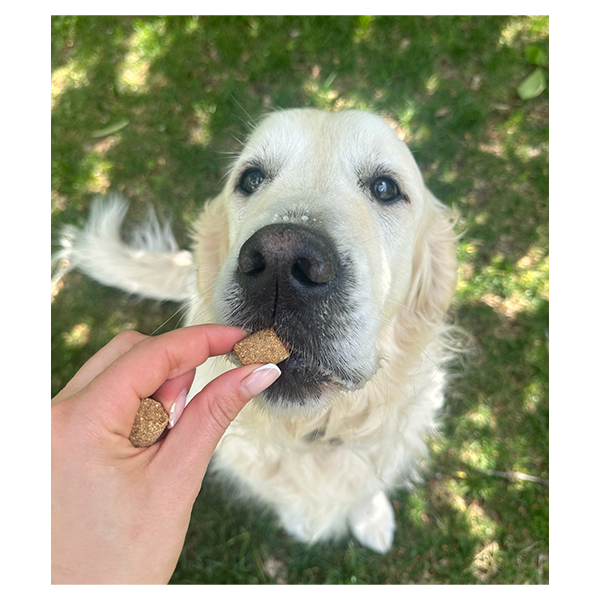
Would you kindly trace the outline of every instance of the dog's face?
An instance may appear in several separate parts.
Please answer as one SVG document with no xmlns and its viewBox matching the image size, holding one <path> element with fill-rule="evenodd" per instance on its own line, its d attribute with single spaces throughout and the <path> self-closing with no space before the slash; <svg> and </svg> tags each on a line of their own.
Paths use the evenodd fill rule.
<svg viewBox="0 0 600 600">
<path fill-rule="evenodd" d="M 314 407 L 326 401 L 332 391 L 358 389 L 374 375 L 381 361 L 379 342 L 382 329 L 390 323 L 400 308 L 416 299 L 414 268 L 417 263 L 422 225 L 435 200 L 427 191 L 409 149 L 381 118 L 359 111 L 331 113 L 308 109 L 272 113 L 255 129 L 230 173 L 223 193 L 216 200 L 227 214 L 228 244 L 221 261 L 212 300 L 217 320 L 253 331 L 272 326 L 292 353 L 280 366 L 283 376 L 263 394 L 268 404 Z"/>
</svg>

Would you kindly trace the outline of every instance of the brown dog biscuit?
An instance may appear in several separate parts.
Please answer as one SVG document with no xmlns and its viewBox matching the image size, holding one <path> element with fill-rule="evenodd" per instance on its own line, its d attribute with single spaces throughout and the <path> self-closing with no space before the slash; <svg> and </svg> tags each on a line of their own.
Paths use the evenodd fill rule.
<svg viewBox="0 0 600 600">
<path fill-rule="evenodd" d="M 254 333 L 241 340 L 233 348 L 239 359 L 242 365 L 258 363 L 272 363 L 276 364 L 288 358 L 290 354 L 273 329 L 266 329 Z"/>
<path fill-rule="evenodd" d="M 161 403 L 151 398 L 145 398 L 140 400 L 140 406 L 136 415 L 132 429 L 129 438 L 134 447 L 148 447 L 155 443 L 168 425 L 169 417 Z"/>
</svg>

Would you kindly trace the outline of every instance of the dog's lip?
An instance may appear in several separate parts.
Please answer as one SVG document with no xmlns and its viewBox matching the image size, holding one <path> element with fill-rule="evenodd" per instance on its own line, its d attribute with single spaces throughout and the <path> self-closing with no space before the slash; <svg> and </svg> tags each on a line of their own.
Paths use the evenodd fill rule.
<svg viewBox="0 0 600 600">
<path fill-rule="evenodd" d="M 290 354 L 292 353 L 293 349 L 292 345 L 284 339 L 283 339 L 277 334 L 282 344 Z"/>
<path fill-rule="evenodd" d="M 318 364 L 316 364 L 313 362 L 309 362 L 305 357 L 300 354 L 296 352 L 290 351 L 290 356 L 280 363 L 286 369 L 306 369 L 313 368 L 319 370 L 321 370 Z"/>
<path fill-rule="evenodd" d="M 295 375 L 304 373 L 307 377 L 311 377 L 320 380 L 321 384 L 333 385 L 346 390 L 354 390 L 359 389 L 363 386 L 365 382 L 361 382 L 353 381 L 336 372 L 332 369 L 317 361 L 312 361 L 308 359 L 300 353 L 296 352 L 292 352 L 289 357 L 278 364 L 283 374 L 290 373 Z"/>
<path fill-rule="evenodd" d="M 283 345 L 291 355 L 279 363 L 278 366 L 282 372 L 282 379 L 288 376 L 298 379 L 308 378 L 322 385 L 333 386 L 347 390 L 353 390 L 360 389 L 366 381 L 358 381 L 351 377 L 347 376 L 313 356 L 309 356 L 296 345 L 289 341 L 288 336 L 274 324 L 266 325 L 262 324 L 257 327 L 244 328 L 251 333 L 267 328 L 273 329 Z M 232 355 L 233 361 L 239 363 L 236 356 Z"/>
<path fill-rule="evenodd" d="M 317 360 L 311 359 L 296 349 L 288 343 L 283 340 L 281 341 L 290 353 L 289 357 L 278 363 L 283 375 L 287 373 L 304 374 L 311 377 L 321 379 L 323 383 L 330 381 L 332 373 L 330 369 L 321 364 Z"/>
<path fill-rule="evenodd" d="M 280 362 L 279 364 L 284 370 L 307 371 L 317 372 L 325 374 L 330 371 L 315 360 L 310 360 L 306 355 L 296 348 L 274 329 L 282 344 L 289 353 L 289 357 Z"/>
</svg>

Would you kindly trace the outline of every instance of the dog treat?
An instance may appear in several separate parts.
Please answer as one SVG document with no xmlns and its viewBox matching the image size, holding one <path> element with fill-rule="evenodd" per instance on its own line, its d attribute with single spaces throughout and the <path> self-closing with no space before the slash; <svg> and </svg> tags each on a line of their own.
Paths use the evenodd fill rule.
<svg viewBox="0 0 600 600">
<path fill-rule="evenodd" d="M 137 412 L 129 438 L 134 447 L 148 447 L 155 443 L 167 426 L 169 420 L 169 416 L 163 407 L 161 403 L 150 398 L 145 398 L 140 400 L 140 407 Z"/>
<path fill-rule="evenodd" d="M 272 363 L 276 364 L 288 358 L 290 354 L 273 329 L 266 329 L 254 333 L 243 339 L 234 346 L 234 350 L 243 365 L 257 363 Z"/>
</svg>

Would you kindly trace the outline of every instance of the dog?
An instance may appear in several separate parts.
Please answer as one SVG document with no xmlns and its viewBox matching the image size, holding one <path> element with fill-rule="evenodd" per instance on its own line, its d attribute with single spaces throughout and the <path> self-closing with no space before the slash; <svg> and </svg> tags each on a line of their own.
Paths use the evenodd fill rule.
<svg viewBox="0 0 600 600">
<path fill-rule="evenodd" d="M 424 436 L 435 428 L 437 415 L 443 404 L 449 328 L 444 319 L 456 285 L 456 241 L 449 210 L 428 190 L 410 150 L 387 122 L 374 114 L 355 110 L 328 112 L 311 108 L 273 111 L 256 125 L 227 175 L 221 194 L 206 203 L 192 231 L 193 252 L 179 249 L 170 230 L 152 217 L 125 243 L 119 234 L 128 206 L 120 198 L 96 203 L 84 229 L 66 228 L 59 258 L 100 282 L 142 296 L 185 303 L 185 325 L 214 322 L 256 330 L 273 327 L 292 353 L 280 366 L 282 375 L 274 384 L 245 407 L 221 439 L 210 468 L 275 510 L 285 531 L 308 544 L 352 534 L 363 545 L 382 554 L 392 547 L 396 523 L 388 493 L 417 481 L 427 450 Z M 219 357 L 198 368 L 190 398 L 215 376 L 232 366 L 229 357 Z"/>
</svg>

